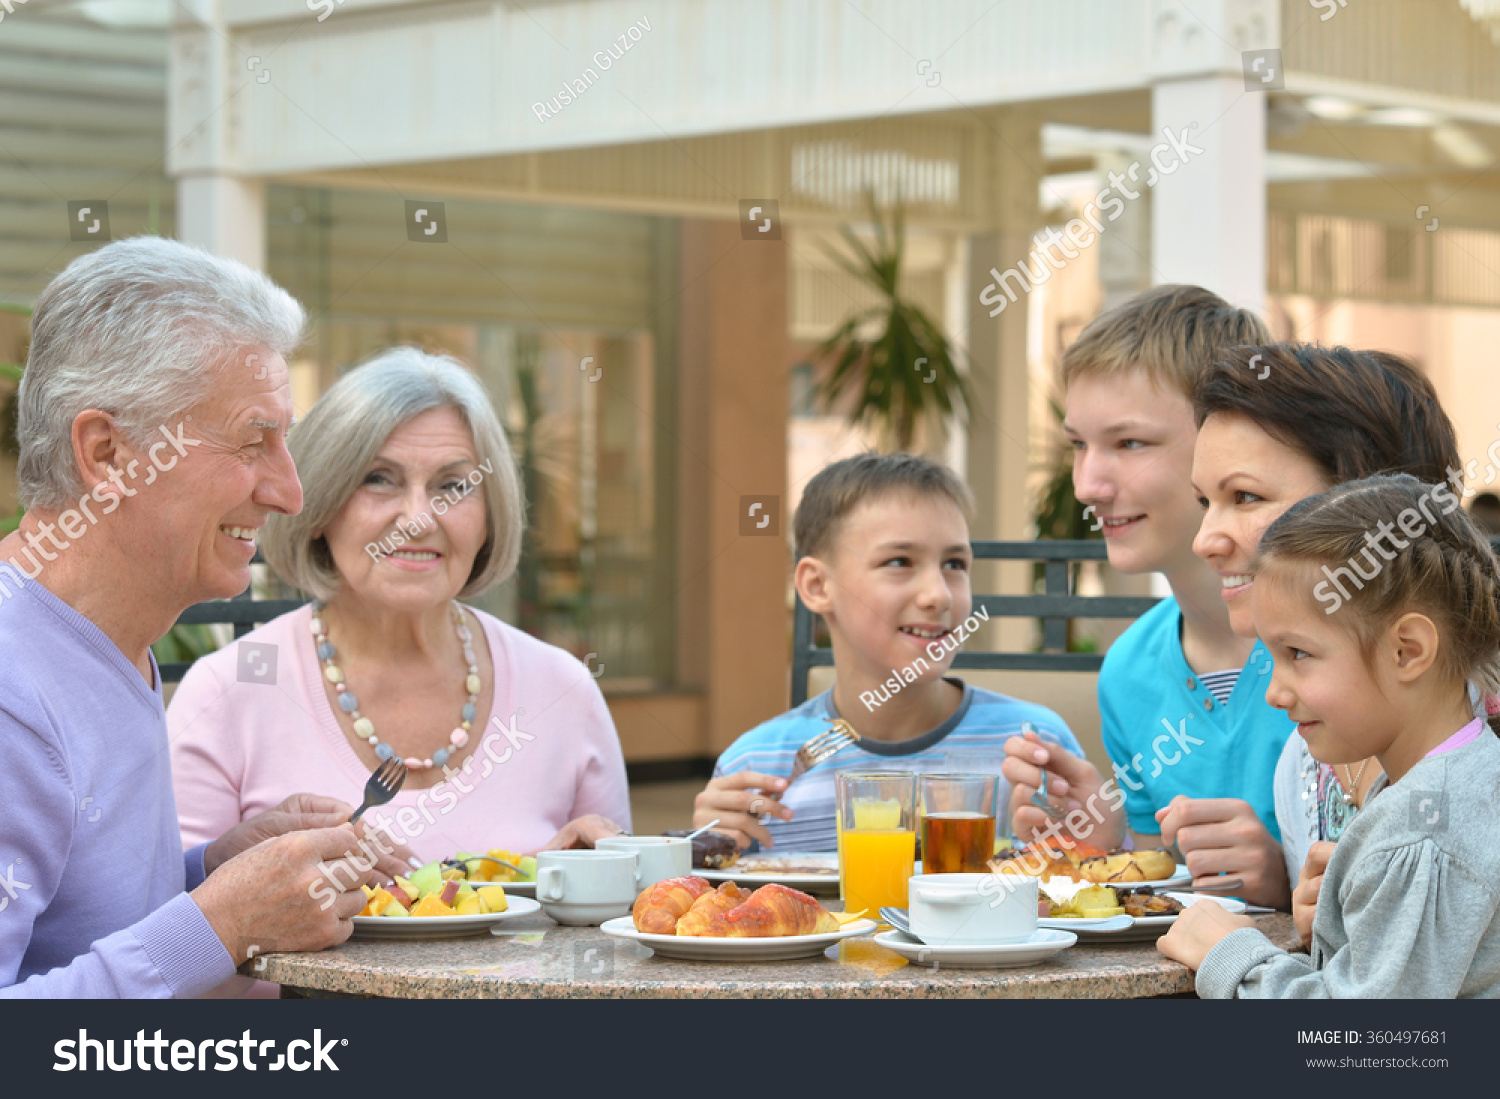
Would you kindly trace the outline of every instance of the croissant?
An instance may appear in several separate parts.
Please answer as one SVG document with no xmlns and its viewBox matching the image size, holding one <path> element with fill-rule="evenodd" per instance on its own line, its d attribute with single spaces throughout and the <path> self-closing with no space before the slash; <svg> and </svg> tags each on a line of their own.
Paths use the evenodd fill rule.
<svg viewBox="0 0 1500 1099">
<path fill-rule="evenodd" d="M 720 916 L 715 914 L 704 920 L 705 930 L 694 930 L 691 922 L 686 929 L 679 921 L 678 933 L 714 937 L 776 937 L 808 935 L 836 931 L 840 928 L 837 919 L 809 895 L 777 884 L 768 884 L 753 892 L 747 900 Z"/>
<path fill-rule="evenodd" d="M 643 933 L 669 935 L 675 934 L 678 921 L 701 896 L 712 892 L 713 888 L 709 882 L 696 876 L 688 876 L 663 880 L 642 891 L 632 909 L 632 913 L 636 930 Z"/>
<path fill-rule="evenodd" d="M 704 894 L 696 899 L 691 908 L 676 923 L 676 934 L 680 936 L 728 937 L 727 913 L 748 901 L 752 895 L 731 881 L 720 885 L 716 891 Z"/>
</svg>

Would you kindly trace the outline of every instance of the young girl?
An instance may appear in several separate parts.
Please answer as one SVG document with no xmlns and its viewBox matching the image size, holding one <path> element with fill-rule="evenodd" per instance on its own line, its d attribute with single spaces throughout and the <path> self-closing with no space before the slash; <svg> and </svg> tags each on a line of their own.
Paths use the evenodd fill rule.
<svg viewBox="0 0 1500 1099">
<path fill-rule="evenodd" d="M 1276 660 L 1266 698 L 1296 721 L 1313 757 L 1331 765 L 1374 756 L 1385 772 L 1338 843 L 1325 871 L 1308 957 L 1279 951 L 1244 917 L 1230 915 L 1212 901 L 1188 907 L 1157 948 L 1197 971 L 1196 990 L 1205 998 L 1500 997 L 1500 846 L 1493 841 L 1493 802 L 1500 785 L 1500 742 L 1474 714 L 1468 684 L 1492 693 L 1500 682 L 1500 566 L 1446 484 L 1427 485 L 1404 473 L 1350 482 L 1296 504 L 1270 527 L 1260 545 L 1251 600 L 1255 627 Z"/>
</svg>

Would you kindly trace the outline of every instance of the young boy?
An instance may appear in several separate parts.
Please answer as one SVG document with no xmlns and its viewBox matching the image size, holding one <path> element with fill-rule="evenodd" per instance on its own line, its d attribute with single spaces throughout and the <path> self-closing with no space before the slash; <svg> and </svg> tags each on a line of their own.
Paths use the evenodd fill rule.
<svg viewBox="0 0 1500 1099">
<path fill-rule="evenodd" d="M 947 673 L 971 617 L 969 491 L 951 470 L 919 456 L 867 454 L 830 464 L 809 482 L 796 515 L 796 588 L 805 605 L 828 622 L 837 680 L 830 690 L 742 735 L 719 759 L 713 778 L 695 800 L 694 827 L 714 821 L 743 848 L 755 843 L 795 851 L 835 851 L 835 773 L 845 770 L 995 770 L 1004 743 L 1030 722 L 1046 744 L 1082 756 L 1079 743 L 1060 717 L 1048 709 L 970 686 Z M 863 738 L 787 785 L 796 751 L 842 716 Z M 1002 778 L 998 809 L 1004 822 L 1010 793 Z"/>
<path fill-rule="evenodd" d="M 1198 878 L 1227 871 L 1245 882 L 1236 895 L 1285 908 L 1291 898 L 1276 829 L 1272 776 L 1291 728 L 1284 715 L 1264 702 L 1270 659 L 1263 646 L 1233 633 L 1216 572 L 1192 551 L 1203 513 L 1190 482 L 1196 429 L 1189 395 L 1199 374 L 1226 348 L 1272 340 L 1260 319 L 1199 287 L 1169 285 L 1151 289 L 1091 322 L 1064 354 L 1060 372 L 1066 392 L 1065 432 L 1075 448 L 1074 494 L 1102 524 L 1111 565 L 1122 573 L 1162 572 L 1173 594 L 1138 620 L 1109 648 L 1098 682 L 1102 734 L 1126 808 L 1121 821 L 1099 772 L 1085 760 L 1016 742 L 1007 749 L 1006 774 L 1018 791 L 1014 828 L 1023 838 L 1044 827 L 1048 818 L 1026 804 L 1046 766 L 1051 794 L 1084 804 L 1100 824 L 1077 837 L 1106 848 L 1121 842 L 1127 823 L 1137 846 L 1177 846 Z"/>
</svg>

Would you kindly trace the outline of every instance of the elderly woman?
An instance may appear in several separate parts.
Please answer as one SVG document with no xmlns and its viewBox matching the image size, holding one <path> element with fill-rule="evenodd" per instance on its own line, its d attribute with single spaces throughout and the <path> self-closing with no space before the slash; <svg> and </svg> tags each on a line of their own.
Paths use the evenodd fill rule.
<svg viewBox="0 0 1500 1099">
<path fill-rule="evenodd" d="M 300 515 L 273 514 L 262 532 L 248 529 L 277 573 L 318 600 L 254 630 L 236 644 L 198 661 L 184 679 L 167 712 L 177 804 L 185 841 L 196 843 L 304 788 L 358 802 L 372 772 L 394 755 L 411 770 L 397 798 L 363 818 L 428 860 L 497 847 L 521 852 L 583 844 L 630 827 L 623 754 L 602 696 L 588 670 L 571 656 L 459 601 L 509 576 L 517 562 L 525 513 L 520 483 L 505 435 L 480 384 L 458 362 L 411 349 L 394 349 L 346 374 L 322 397 L 290 437 L 289 446 L 305 490 Z"/>
</svg>

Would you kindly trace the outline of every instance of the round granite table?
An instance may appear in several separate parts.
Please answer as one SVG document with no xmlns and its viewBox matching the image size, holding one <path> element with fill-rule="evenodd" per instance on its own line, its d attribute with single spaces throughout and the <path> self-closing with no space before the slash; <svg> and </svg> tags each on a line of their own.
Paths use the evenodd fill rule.
<svg viewBox="0 0 1500 1099">
<path fill-rule="evenodd" d="M 865 937 L 837 943 L 818 958 L 755 964 L 708 964 L 658 958 L 647 947 L 606 937 L 597 928 L 562 927 L 540 913 L 503 922 L 496 933 L 474 938 L 430 942 L 354 941 L 320 953 L 268 955 L 256 976 L 282 984 L 285 997 L 493 998 L 641 998 L 718 997 L 788 999 L 813 998 L 1133 998 L 1193 993 L 1191 972 L 1157 953 L 1154 941 L 1107 946 L 1082 941 L 1045 962 L 1025 968 L 982 970 L 934 969 L 913 964 Z M 1278 913 L 1258 918 L 1258 925 L 1276 945 L 1294 950 L 1298 940 L 1290 914 Z"/>
</svg>

